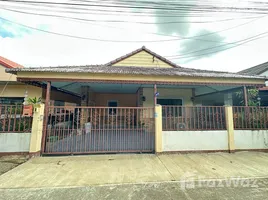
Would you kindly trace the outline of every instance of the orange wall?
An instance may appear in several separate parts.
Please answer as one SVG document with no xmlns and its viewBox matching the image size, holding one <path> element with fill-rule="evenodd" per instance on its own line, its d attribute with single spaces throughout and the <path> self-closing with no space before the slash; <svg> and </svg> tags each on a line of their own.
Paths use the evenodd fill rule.
<svg viewBox="0 0 268 200">
<path fill-rule="evenodd" d="M 118 106 L 121 107 L 136 107 L 137 98 L 136 94 L 116 94 L 100 93 L 96 93 L 95 96 L 95 106 L 107 106 L 109 100 L 113 100 L 118 101 Z"/>
</svg>

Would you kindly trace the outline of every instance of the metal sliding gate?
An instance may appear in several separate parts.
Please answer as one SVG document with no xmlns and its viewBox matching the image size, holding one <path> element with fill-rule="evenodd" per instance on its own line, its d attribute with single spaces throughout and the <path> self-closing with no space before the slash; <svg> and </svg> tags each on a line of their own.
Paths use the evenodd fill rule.
<svg viewBox="0 0 268 200">
<path fill-rule="evenodd" d="M 43 154 L 72 154 L 107 153 L 132 152 L 154 152 L 154 146 L 155 135 L 154 128 L 154 108 L 136 107 L 82 107 L 50 106 L 49 111 L 45 136 L 44 149 Z"/>
</svg>

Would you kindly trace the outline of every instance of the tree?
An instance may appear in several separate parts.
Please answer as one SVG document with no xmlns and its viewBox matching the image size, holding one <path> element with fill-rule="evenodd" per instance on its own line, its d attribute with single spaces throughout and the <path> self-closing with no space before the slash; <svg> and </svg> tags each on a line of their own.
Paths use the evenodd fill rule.
<svg viewBox="0 0 268 200">
<path fill-rule="evenodd" d="M 250 106 L 258 106 L 259 104 L 259 98 L 258 100 L 259 94 L 259 90 L 256 88 L 247 88 L 248 104 Z M 241 105 L 245 105 L 244 96 L 243 90 L 241 91 L 236 92 L 236 96 L 239 100 L 239 102 Z"/>
</svg>

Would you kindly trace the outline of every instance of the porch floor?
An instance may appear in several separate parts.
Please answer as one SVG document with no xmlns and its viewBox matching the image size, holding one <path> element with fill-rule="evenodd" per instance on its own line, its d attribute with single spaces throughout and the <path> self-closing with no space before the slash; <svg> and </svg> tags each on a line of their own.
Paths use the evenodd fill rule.
<svg viewBox="0 0 268 200">
<path fill-rule="evenodd" d="M 1 176 L 0 177 L 0 188 L 28 188 L 85 186 L 107 184 L 138 183 L 153 182 L 177 181 L 199 179 L 249 178 L 264 177 L 268 177 L 268 172 L 267 168 L 268 162 L 268 154 L 255 152 L 240 152 L 233 154 L 224 153 L 204 154 L 174 154 L 166 155 L 136 154 L 114 155 L 68 156 L 70 157 L 42 157 L 34 158 Z"/>
</svg>

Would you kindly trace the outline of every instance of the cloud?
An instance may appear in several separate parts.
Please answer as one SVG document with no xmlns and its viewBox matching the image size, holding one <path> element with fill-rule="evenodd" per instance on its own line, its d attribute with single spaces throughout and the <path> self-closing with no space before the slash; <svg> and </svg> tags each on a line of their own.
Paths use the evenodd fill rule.
<svg viewBox="0 0 268 200">
<path fill-rule="evenodd" d="M 212 34 L 213 32 L 209 30 L 204 29 L 199 31 L 198 31 L 196 35 L 203 35 L 205 36 L 198 38 L 202 40 L 194 40 L 196 39 L 182 41 L 181 45 L 180 54 L 182 58 L 185 58 L 184 62 L 188 62 L 193 60 L 200 59 L 206 57 L 210 57 L 218 53 L 222 50 L 226 48 L 228 48 L 232 45 L 226 45 L 222 43 L 225 39 L 225 37 L 220 35 L 221 34 Z"/>
<path fill-rule="evenodd" d="M 195 0 L 191 2 L 193 2 L 193 6 L 186 7 L 188 8 L 188 10 L 180 11 L 174 11 L 166 12 L 166 14 L 163 14 L 163 10 L 155 10 L 155 21 L 158 23 L 162 23 L 157 25 L 158 31 L 161 33 L 169 34 L 173 34 L 185 36 L 189 33 L 191 24 L 189 17 L 189 16 L 191 13 L 191 8 L 195 7 L 196 0 L 195 2 Z M 185 1 L 181 0 L 179 0 L 175 2 L 183 5 L 185 4 Z M 180 23 L 173 24 L 173 23 L 168 24 L 164 24 L 164 23 L 171 22 L 177 22 L 182 22 Z M 173 17 L 163 17 L 163 15 L 170 16 L 175 16 Z M 167 1 L 161 0 L 160 3 L 164 3 Z M 167 7 L 170 8 L 171 6 L 167 4 Z"/>
</svg>

